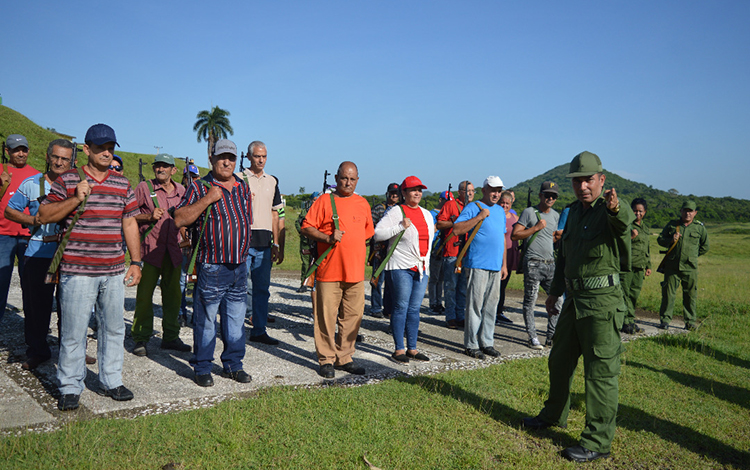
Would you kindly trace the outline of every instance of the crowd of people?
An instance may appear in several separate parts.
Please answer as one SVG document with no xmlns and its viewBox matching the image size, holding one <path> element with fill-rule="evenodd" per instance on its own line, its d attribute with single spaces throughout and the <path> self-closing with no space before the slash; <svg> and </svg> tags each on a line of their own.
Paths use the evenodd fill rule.
<svg viewBox="0 0 750 470">
<path fill-rule="evenodd" d="M 301 292 L 312 286 L 315 349 L 322 378 L 334 378 L 337 370 L 360 375 L 367 371 L 353 359 L 366 301 L 365 264 L 372 266 L 370 315 L 389 320 L 394 343 L 391 358 L 396 364 L 431 360 L 418 346 L 421 307 L 429 285 L 429 309 L 444 316 L 447 329 L 463 329 L 464 354 L 476 359 L 500 356 L 494 345 L 496 324 L 513 323 L 505 313 L 505 289 L 513 271 L 524 275 L 523 319 L 530 349 L 549 347 L 549 397 L 539 415 L 522 420 L 530 430 L 566 425 L 572 375 L 583 355 L 586 385 L 586 425 L 578 445 L 564 450 L 570 460 L 587 461 L 608 455 L 615 429 L 622 334 L 643 332 L 635 323 L 635 309 L 644 278 L 652 274 L 645 199 L 622 203 L 615 188 L 607 189 L 600 158 L 586 151 L 571 160 L 569 174 L 576 199 L 561 215 L 553 207 L 560 193 L 557 181 L 542 182 L 538 204 L 517 213 L 511 208 L 515 197 L 498 175 L 486 176 L 478 202 L 471 181 L 460 181 L 457 193 L 442 191 L 438 207 L 431 212 L 419 206 L 426 186 L 416 175 L 387 186 L 385 202 L 372 206 L 356 192 L 359 176 L 355 162 L 341 162 L 335 175 L 336 185 L 307 205 L 296 226 L 304 239 Z M 200 179 L 194 166 L 186 167 L 182 185 L 173 180 L 177 171 L 173 156 L 156 155 L 152 177 L 132 188 L 113 152 L 118 144 L 113 128 L 98 123 L 87 130 L 83 149 L 88 161 L 76 168 L 76 145 L 62 138 L 49 143 L 44 174 L 26 164 L 30 145 L 24 135 L 8 135 L 0 177 L 0 320 L 4 314 L 11 275 L 16 262 L 23 290 L 24 332 L 27 349 L 23 369 L 32 370 L 53 357 L 47 339 L 53 300 L 57 296 L 60 349 L 57 367 L 60 411 L 77 409 L 89 362 L 99 361 L 99 393 L 121 402 L 134 397 L 122 382 L 125 329 L 123 314 L 124 286 L 138 286 L 132 330 L 135 356 L 146 356 L 153 333 L 153 293 L 160 284 L 163 316 L 160 348 L 188 354 L 197 386 L 213 386 L 212 369 L 218 327 L 224 346 L 220 357 L 225 376 L 243 384 L 253 380 L 243 369 L 246 341 L 279 345 L 267 332 L 271 264 L 283 262 L 285 241 L 284 208 L 277 178 L 265 172 L 268 153 L 265 143 L 256 140 L 248 146 L 249 169 L 237 171 L 238 150 L 234 142 L 223 138 L 214 143 L 209 173 Z M 708 238 L 693 201 L 685 201 L 679 218 L 667 224 L 657 241 L 668 251 L 658 271 L 664 273 L 660 328 L 670 327 L 676 290 L 681 284 L 686 329 L 696 329 L 697 258 L 708 250 Z M 193 345 L 185 344 L 178 335 L 185 324 L 185 285 L 195 282 L 192 321 Z M 545 306 L 549 319 L 543 343 L 536 334 L 534 310 L 540 286 L 548 293 Z M 86 357 L 86 335 L 93 312 L 97 328 L 97 358 Z M 245 321 L 253 325 L 246 336 Z"/>
</svg>

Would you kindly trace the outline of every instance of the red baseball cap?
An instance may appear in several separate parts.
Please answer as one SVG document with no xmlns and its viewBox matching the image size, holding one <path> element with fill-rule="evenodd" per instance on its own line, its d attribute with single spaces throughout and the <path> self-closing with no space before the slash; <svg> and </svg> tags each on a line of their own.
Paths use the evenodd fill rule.
<svg viewBox="0 0 750 470">
<path fill-rule="evenodd" d="M 422 189 L 427 189 L 427 187 L 422 183 L 420 179 L 415 176 L 407 176 L 401 185 L 401 188 L 404 189 L 419 187 Z"/>
</svg>

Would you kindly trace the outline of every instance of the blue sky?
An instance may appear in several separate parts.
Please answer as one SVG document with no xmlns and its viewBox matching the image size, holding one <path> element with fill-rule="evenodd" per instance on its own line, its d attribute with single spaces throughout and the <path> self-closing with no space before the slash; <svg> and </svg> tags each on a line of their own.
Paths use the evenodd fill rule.
<svg viewBox="0 0 750 470">
<path fill-rule="evenodd" d="M 101 121 L 114 127 L 124 150 L 156 154 L 155 146 L 177 157 L 190 156 L 206 166 L 206 143 L 198 143 L 192 128 L 198 112 L 217 105 L 230 111 L 235 141 L 242 150 L 256 138 L 268 143 L 268 171 L 279 177 L 283 194 L 320 188 L 324 169 L 333 172 L 342 160 L 356 161 L 360 170 L 359 193 L 384 193 L 387 184 L 414 173 L 434 192 L 467 178 L 479 185 L 488 174 L 499 175 L 508 187 L 569 161 L 583 149 L 599 154 L 606 169 L 662 190 L 676 189 L 681 193 L 750 199 L 750 59 L 750 1 L 593 1 L 587 2 L 415 1 L 215 2 L 134 0 L 127 2 L 17 2 L 0 36 L 3 69 L 0 90 L 4 103 L 42 125 L 82 138 L 90 125 Z"/>
</svg>

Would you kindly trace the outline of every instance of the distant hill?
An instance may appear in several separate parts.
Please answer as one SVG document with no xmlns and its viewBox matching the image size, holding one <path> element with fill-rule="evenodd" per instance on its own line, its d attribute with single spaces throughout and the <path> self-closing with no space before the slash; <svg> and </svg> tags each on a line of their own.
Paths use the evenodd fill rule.
<svg viewBox="0 0 750 470">
<path fill-rule="evenodd" d="M 688 199 L 695 200 L 698 207 L 698 220 L 712 224 L 735 222 L 750 222 L 750 200 L 728 197 L 716 198 L 708 196 L 680 195 L 657 189 L 622 177 L 605 169 L 606 181 L 606 188 L 614 187 L 621 198 L 629 203 L 635 198 L 640 197 L 647 201 L 648 209 L 645 222 L 648 226 L 661 228 L 670 220 L 679 216 L 679 211 L 683 202 Z M 569 170 L 569 164 L 565 163 L 531 179 L 519 183 L 510 188 L 516 193 L 516 201 L 514 207 L 517 211 L 526 207 L 529 187 L 531 191 L 532 204 L 538 203 L 538 193 L 542 182 L 549 180 L 557 182 L 560 186 L 560 197 L 554 208 L 559 211 L 575 199 L 570 180 L 566 176 Z"/>
<path fill-rule="evenodd" d="M 28 164 L 40 171 L 45 171 L 46 152 L 49 142 L 58 138 L 69 138 L 39 126 L 20 113 L 10 108 L 0 105 L 0 140 L 4 141 L 11 134 L 20 134 L 25 136 L 29 142 L 30 150 Z M 151 166 L 155 158 L 155 154 L 139 154 L 122 150 L 118 147 L 115 153 L 123 159 L 125 176 L 129 179 L 134 189 L 139 181 L 139 160 L 143 159 L 143 173 L 146 178 L 153 178 L 153 172 Z M 177 183 L 181 180 L 184 167 L 184 160 L 177 160 L 176 165 L 179 169 L 175 176 Z M 86 164 L 87 160 L 86 154 L 79 150 L 78 159 L 78 166 Z M 78 146 L 81 150 L 84 136 L 78 136 Z M 199 168 L 201 175 L 205 175 L 209 170 L 203 168 Z"/>
</svg>

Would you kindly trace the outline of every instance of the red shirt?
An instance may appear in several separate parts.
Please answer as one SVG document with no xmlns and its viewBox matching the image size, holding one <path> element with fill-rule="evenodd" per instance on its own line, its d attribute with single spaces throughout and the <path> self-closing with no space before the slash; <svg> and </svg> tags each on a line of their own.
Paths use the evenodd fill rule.
<svg viewBox="0 0 750 470">
<path fill-rule="evenodd" d="M 158 220 L 149 234 L 142 242 L 141 247 L 142 260 L 154 266 L 161 268 L 165 253 L 168 251 L 171 262 L 175 268 L 181 266 L 182 254 L 179 244 L 179 230 L 168 210 L 177 206 L 185 193 L 185 188 L 180 184 L 173 182 L 174 186 L 172 193 L 168 194 L 164 188 L 156 180 L 152 178 L 151 183 L 160 208 L 165 211 L 164 215 Z M 146 181 L 139 183 L 135 191 L 135 195 L 141 214 L 151 214 L 155 209 L 155 205 Z M 151 227 L 151 222 L 139 225 L 139 230 L 142 237 Z"/>
<path fill-rule="evenodd" d="M 22 182 L 29 177 L 39 174 L 39 172 L 28 164 L 21 168 L 17 168 L 7 164 L 0 164 L 0 173 L 7 171 L 12 177 L 8 188 L 0 201 L 0 235 L 15 236 L 30 236 L 29 230 L 23 227 L 18 223 L 8 220 L 3 216 L 8 203 Z M 22 213 L 29 214 L 28 207 Z"/>
<path fill-rule="evenodd" d="M 453 222 L 460 214 L 464 206 L 456 199 L 454 199 L 446 202 L 437 217 L 438 222 L 443 221 L 449 221 Z M 443 252 L 443 257 L 457 257 L 459 253 L 459 247 L 457 243 L 459 241 L 458 237 L 452 236 L 453 229 L 442 230 L 444 243 L 447 239 L 447 244 Z"/>
</svg>

